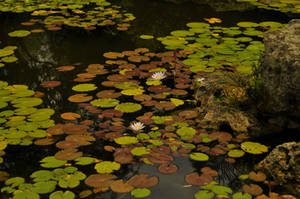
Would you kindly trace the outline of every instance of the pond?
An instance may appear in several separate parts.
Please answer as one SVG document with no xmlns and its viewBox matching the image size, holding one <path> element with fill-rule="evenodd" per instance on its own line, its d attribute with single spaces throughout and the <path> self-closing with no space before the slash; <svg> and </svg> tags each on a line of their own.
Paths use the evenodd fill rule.
<svg viewBox="0 0 300 199">
<path fill-rule="evenodd" d="M 146 197 L 150 199 L 171 198 L 220 198 L 249 199 L 269 192 L 270 184 L 264 173 L 253 173 L 253 166 L 266 156 L 268 142 L 259 144 L 243 134 L 213 130 L 199 126 L 198 103 L 195 97 L 195 89 L 208 74 L 223 70 L 251 76 L 253 65 L 257 65 L 264 48 L 262 41 L 263 34 L 285 26 L 288 21 L 299 16 L 299 4 L 262 1 L 196 1 L 128 0 L 115 1 L 95 0 L 58 1 L 54 0 L 28 1 L 0 0 L 0 168 L 1 198 L 27 199 L 44 198 L 56 199 L 89 198 L 121 199 Z M 279 185 L 271 189 L 281 195 L 290 193 Z"/>
</svg>

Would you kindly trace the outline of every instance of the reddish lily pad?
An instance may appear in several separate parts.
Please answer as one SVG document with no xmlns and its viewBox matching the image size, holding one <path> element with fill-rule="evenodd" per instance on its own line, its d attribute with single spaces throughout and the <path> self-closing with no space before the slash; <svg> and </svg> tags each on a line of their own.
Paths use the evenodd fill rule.
<svg viewBox="0 0 300 199">
<path fill-rule="evenodd" d="M 154 176 L 150 177 L 149 174 L 137 174 L 129 179 L 128 182 L 130 184 L 134 187 L 137 188 L 149 188 L 157 185 L 159 181 L 158 177 L 156 176 Z"/>
<path fill-rule="evenodd" d="M 58 67 L 55 69 L 62 72 L 65 71 L 70 71 L 74 69 L 76 67 L 72 66 L 60 66 L 62 67 Z"/>
<path fill-rule="evenodd" d="M 61 118 L 65 119 L 66 120 L 75 120 L 79 118 L 81 118 L 81 116 L 79 114 L 70 112 L 66 112 L 68 113 L 63 113 L 61 114 Z"/>
<path fill-rule="evenodd" d="M 60 81 L 48 81 L 46 82 L 41 83 L 41 86 L 47 88 L 51 88 L 56 87 L 62 84 L 61 83 Z"/>
<path fill-rule="evenodd" d="M 175 164 L 168 164 L 170 165 L 166 164 L 163 164 L 158 167 L 158 171 L 163 174 L 172 174 L 177 172 L 178 168 Z"/>
<path fill-rule="evenodd" d="M 209 175 L 205 173 L 200 175 L 196 172 L 186 175 L 185 180 L 188 184 L 195 186 L 203 186 L 207 185 L 214 180 L 213 179 L 210 175 Z"/>
<path fill-rule="evenodd" d="M 249 184 L 251 185 L 245 185 L 242 187 L 245 192 L 250 194 L 254 196 L 257 196 L 262 194 L 263 193 L 263 189 L 258 185 L 254 184 Z"/>
<path fill-rule="evenodd" d="M 82 156 L 83 154 L 82 152 L 78 152 L 77 149 L 65 149 L 63 150 L 62 150 L 58 152 L 55 154 L 55 158 L 59 160 L 73 160 L 77 158 Z"/>
<path fill-rule="evenodd" d="M 75 102 L 78 103 L 90 101 L 90 100 L 94 98 L 91 96 L 86 95 L 88 94 L 76 94 L 71 96 L 67 99 L 71 102 Z"/>
</svg>

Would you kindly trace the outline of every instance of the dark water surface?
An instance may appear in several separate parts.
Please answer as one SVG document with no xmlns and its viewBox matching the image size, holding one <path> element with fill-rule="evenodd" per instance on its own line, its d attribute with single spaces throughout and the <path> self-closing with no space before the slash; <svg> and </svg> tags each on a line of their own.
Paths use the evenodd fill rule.
<svg viewBox="0 0 300 199">
<path fill-rule="evenodd" d="M 155 52 L 162 51 L 163 47 L 157 40 L 143 40 L 138 37 L 143 34 L 149 34 L 158 37 L 167 35 L 174 30 L 186 29 L 185 23 L 200 21 L 204 18 L 217 17 L 223 20 L 222 26 L 233 26 L 240 21 L 250 21 L 254 22 L 269 21 L 275 21 L 286 23 L 293 17 L 279 12 L 257 9 L 249 5 L 237 3 L 225 11 L 215 11 L 220 9 L 216 3 L 210 5 L 188 2 L 175 4 L 170 2 L 154 0 L 122 0 L 118 3 L 137 17 L 128 31 L 120 32 L 110 28 L 98 28 L 92 32 L 77 28 L 64 27 L 63 30 L 55 32 L 47 31 L 43 33 L 33 34 L 29 37 L 16 39 L 8 37 L 7 33 L 22 28 L 20 23 L 30 19 L 30 15 L 22 14 L 0 13 L 0 34 L 1 46 L 10 45 L 19 46 L 16 55 L 20 60 L 14 64 L 8 64 L 0 70 L 0 79 L 6 81 L 10 84 L 23 84 L 28 85 L 30 89 L 44 92 L 45 94 L 43 106 L 55 109 L 56 113 L 56 122 L 60 121 L 58 116 L 64 112 L 78 111 L 78 106 L 68 102 L 66 98 L 75 93 L 70 89 L 75 84 L 72 80 L 78 72 L 82 72 L 88 64 L 97 63 L 104 63 L 103 52 L 131 50 L 140 47 L 145 47 Z M 122 167 L 117 173 L 127 178 L 137 173 L 147 173 L 159 176 L 160 180 L 159 185 L 151 189 L 152 193 L 148 198 L 155 199 L 166 199 L 171 198 L 178 199 L 193 198 L 193 195 L 198 188 L 192 187 L 183 187 L 185 183 L 183 176 L 194 171 L 205 163 L 194 164 L 186 158 L 176 158 L 175 162 L 180 168 L 176 174 L 170 175 L 163 175 L 158 172 L 155 166 L 151 166 L 139 163 Z M 26 178 L 39 167 L 39 160 L 48 155 L 53 155 L 57 149 L 53 147 L 45 147 L 32 146 L 28 147 L 7 147 L 4 164 L 0 164 L 0 169 L 8 171 L 13 176 L 21 176 Z M 219 179 L 220 184 L 231 186 L 236 191 L 235 177 L 244 172 L 260 158 L 247 157 L 233 166 L 213 158 L 205 164 L 222 173 Z M 40 82 L 55 80 L 62 81 L 62 85 L 54 89 L 46 89 L 41 87 Z M 65 73 L 58 72 L 55 68 L 64 65 L 71 65 L 75 63 L 82 63 L 76 70 Z M 125 196 L 111 192 L 107 192 L 98 197 L 94 195 L 90 198 L 104 198 L 117 199 L 121 197 L 126 198 L 131 198 L 130 193 Z M 100 157 L 105 153 L 101 148 L 106 144 L 99 142 L 99 149 L 95 147 L 90 149 L 90 153 Z"/>
</svg>

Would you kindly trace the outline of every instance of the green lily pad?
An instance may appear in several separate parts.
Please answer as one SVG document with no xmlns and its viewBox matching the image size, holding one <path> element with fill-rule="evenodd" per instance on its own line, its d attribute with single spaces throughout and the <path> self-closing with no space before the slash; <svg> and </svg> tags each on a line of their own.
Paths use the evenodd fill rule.
<svg viewBox="0 0 300 199">
<path fill-rule="evenodd" d="M 31 173 L 33 174 L 29 177 L 34 178 L 33 181 L 36 182 L 48 181 L 49 180 L 53 177 L 53 173 L 51 171 L 45 170 L 40 170 L 38 171 L 37 171 L 33 173 Z"/>
<path fill-rule="evenodd" d="M 130 113 L 138 111 L 143 108 L 142 107 L 140 104 L 138 104 L 129 102 L 127 103 L 122 103 L 116 106 L 115 109 L 124 113 Z"/>
<path fill-rule="evenodd" d="M 4 49 L 0 49 L 0 57 L 5 57 L 13 54 L 15 52 L 12 50 Z"/>
<path fill-rule="evenodd" d="M 119 104 L 119 100 L 115 99 L 107 98 L 103 98 L 101 99 L 97 99 L 90 102 L 90 103 L 94 106 L 105 108 L 114 107 Z"/>
<path fill-rule="evenodd" d="M 69 191 L 64 191 L 66 192 L 60 191 L 56 191 L 52 193 L 51 193 L 49 197 L 49 199 L 73 199 L 75 198 L 75 194 L 73 192 Z"/>
<path fill-rule="evenodd" d="M 14 178 L 9 178 L 9 179 L 5 181 L 5 185 L 10 185 L 12 187 L 16 187 L 24 183 L 25 182 L 24 178 L 20 177 L 12 177 Z"/>
<path fill-rule="evenodd" d="M 55 181 L 47 181 L 45 182 L 36 182 L 33 186 L 32 190 L 37 193 L 42 194 L 50 193 L 51 192 L 55 190 L 57 182 Z"/>
<path fill-rule="evenodd" d="M 211 199 L 213 198 L 215 194 L 214 193 L 207 190 L 201 190 L 195 193 L 197 194 L 194 195 L 196 199 Z"/>
<path fill-rule="evenodd" d="M 131 150 L 131 153 L 134 155 L 139 156 L 147 154 L 151 153 L 150 152 L 150 150 L 145 147 L 135 147 L 135 148 Z"/>
<path fill-rule="evenodd" d="M 87 165 L 91 164 L 95 162 L 94 158 L 88 157 L 78 157 L 80 158 L 75 158 L 77 159 L 73 160 L 77 162 L 74 164 L 81 165 Z"/>
<path fill-rule="evenodd" d="M 86 83 L 84 84 L 79 84 L 75 86 L 72 87 L 72 90 L 79 92 L 84 92 L 96 90 L 97 88 L 95 84 Z"/>
<path fill-rule="evenodd" d="M 131 195 L 135 197 L 136 198 L 143 198 L 148 196 L 152 193 L 151 192 L 149 189 L 145 188 L 137 188 L 131 191 Z"/>
<path fill-rule="evenodd" d="M 14 195 L 13 199 L 38 199 L 40 198 L 39 194 L 34 192 L 29 191 L 26 191 L 22 192 L 18 192 L 15 194 Z"/>
<path fill-rule="evenodd" d="M 227 155 L 230 157 L 237 158 L 244 156 L 245 152 L 241 150 L 237 149 L 232 149 L 234 150 L 230 150 Z"/>
<path fill-rule="evenodd" d="M 216 186 L 213 186 L 211 190 L 216 194 L 219 195 L 224 195 L 229 196 L 227 195 L 232 194 L 232 192 L 231 188 L 223 186 L 218 185 L 214 185 Z"/>
<path fill-rule="evenodd" d="M 252 196 L 250 194 L 246 193 L 243 194 L 242 192 L 238 192 L 232 195 L 233 199 L 252 199 Z"/>
<path fill-rule="evenodd" d="M 11 102 L 13 106 L 18 108 L 25 107 L 30 107 L 37 106 L 41 104 L 42 104 L 43 101 L 39 98 L 29 97 L 26 97 L 22 98 L 18 98 L 11 101 Z"/>
<path fill-rule="evenodd" d="M 103 161 L 95 165 L 95 170 L 96 168 L 97 172 L 102 174 L 107 173 L 111 173 L 115 170 L 119 170 L 120 168 L 120 164 L 116 162 L 107 161 Z"/>
<path fill-rule="evenodd" d="M 241 147 L 245 152 L 253 154 L 261 154 L 267 152 L 268 152 L 268 147 L 259 143 L 255 142 L 243 142 L 241 145 Z"/>
<path fill-rule="evenodd" d="M 7 34 L 11 37 L 25 37 L 31 34 L 31 32 L 26 30 L 16 30 L 18 31 L 14 31 Z"/>
<path fill-rule="evenodd" d="M 138 143 L 138 139 L 136 137 L 128 136 L 122 136 L 124 137 L 119 137 L 114 139 L 114 141 L 118 144 L 122 145 L 127 144 L 133 144 Z"/>
<path fill-rule="evenodd" d="M 240 22 L 236 24 L 238 25 L 237 26 L 246 28 L 249 27 L 256 27 L 260 25 L 254 22 Z"/>
<path fill-rule="evenodd" d="M 143 39 L 153 39 L 155 37 L 151 35 L 140 35 L 140 38 Z"/>
<path fill-rule="evenodd" d="M 47 168 L 55 168 L 60 167 L 67 163 L 67 161 L 65 160 L 58 160 L 53 156 L 49 156 L 44 158 L 40 161 L 42 163 L 41 166 Z"/>
<path fill-rule="evenodd" d="M 182 127 L 175 132 L 179 135 L 180 135 L 183 140 L 187 140 L 192 139 L 195 134 L 196 134 L 196 130 L 190 127 Z"/>
<path fill-rule="evenodd" d="M 19 59 L 17 57 L 13 56 L 7 56 L 9 57 L 5 57 L 0 60 L 6 63 L 12 63 L 17 61 Z"/>
<path fill-rule="evenodd" d="M 137 88 L 133 89 L 126 89 L 121 91 L 121 92 L 123 95 L 127 95 L 131 96 L 143 94 L 144 90 L 140 88 Z"/>
<path fill-rule="evenodd" d="M 209 156 L 203 153 L 197 152 L 193 152 L 195 153 L 192 153 L 188 156 L 192 159 L 198 161 L 208 161 L 209 157 Z"/>
</svg>

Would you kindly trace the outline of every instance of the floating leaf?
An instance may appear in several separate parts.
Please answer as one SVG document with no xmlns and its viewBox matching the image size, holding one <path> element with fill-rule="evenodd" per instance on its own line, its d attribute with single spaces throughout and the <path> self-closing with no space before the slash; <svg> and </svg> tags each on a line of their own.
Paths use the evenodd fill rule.
<svg viewBox="0 0 300 199">
<path fill-rule="evenodd" d="M 232 195 L 233 199 L 252 199 L 252 196 L 250 194 L 246 193 L 243 194 L 242 192 L 238 192 Z"/>
<path fill-rule="evenodd" d="M 107 161 L 103 161 L 95 165 L 95 170 L 96 168 L 97 172 L 102 174 L 107 173 L 111 173 L 115 170 L 119 170 L 120 168 L 120 164 L 116 162 Z"/>
<path fill-rule="evenodd" d="M 49 199 L 73 199 L 75 198 L 75 194 L 73 192 L 69 191 L 64 191 L 66 192 L 60 191 L 57 191 L 53 192 L 51 195 L 50 193 Z"/>
<path fill-rule="evenodd" d="M 63 113 L 59 116 L 62 116 L 60 117 L 66 120 L 75 120 L 81 117 L 79 114 L 71 112 L 66 112 L 68 113 Z"/>
<path fill-rule="evenodd" d="M 251 171 L 248 176 L 248 178 L 256 182 L 264 182 L 266 180 L 266 176 L 263 172 L 259 171 L 256 173 L 253 171 Z"/>
<path fill-rule="evenodd" d="M 215 194 L 214 193 L 207 190 L 201 190 L 195 193 L 197 194 L 194 195 L 196 199 L 211 199 L 213 198 Z"/>
<path fill-rule="evenodd" d="M 123 180 L 117 180 L 115 181 L 110 185 L 111 189 L 115 192 L 121 193 L 125 193 L 129 192 L 135 188 L 128 183 L 124 183 Z"/>
<path fill-rule="evenodd" d="M 172 174 L 177 172 L 178 168 L 175 164 L 162 164 L 158 167 L 158 171 L 163 174 Z"/>
<path fill-rule="evenodd" d="M 101 188 L 108 187 L 112 184 L 114 178 L 115 180 L 116 176 L 111 174 L 93 174 L 89 176 L 86 178 L 85 183 L 89 186 L 97 188 Z"/>
<path fill-rule="evenodd" d="M 116 143 L 121 145 L 126 144 L 133 144 L 138 143 L 138 139 L 136 137 L 128 136 L 122 136 L 124 137 L 119 137 L 114 139 L 114 140 Z"/>
<path fill-rule="evenodd" d="M 47 168 L 55 168 L 63 166 L 67 161 L 63 160 L 58 160 L 53 156 L 49 156 L 44 158 L 40 161 L 42 163 L 41 166 Z"/>
<path fill-rule="evenodd" d="M 88 157 L 80 157 L 75 159 L 76 163 L 74 164 L 81 165 L 87 165 L 91 164 L 95 162 L 94 158 Z"/>
<path fill-rule="evenodd" d="M 35 179 L 32 180 L 35 182 L 47 181 L 51 179 L 52 177 L 53 179 L 53 173 L 51 171 L 45 170 L 41 170 L 37 171 L 33 173 L 32 174 L 30 177 Z"/>
<path fill-rule="evenodd" d="M 245 152 L 253 154 L 260 154 L 268 151 L 268 147 L 259 143 L 255 142 L 243 142 L 241 145 L 241 147 Z"/>
<path fill-rule="evenodd" d="M 105 108 L 114 107 L 119 104 L 119 100 L 115 99 L 107 98 L 103 98 L 101 99 L 97 99 L 90 102 L 90 103 L 94 106 Z"/>
<path fill-rule="evenodd" d="M 244 151 L 237 149 L 232 149 L 234 150 L 230 150 L 227 155 L 230 157 L 237 158 L 241 157 L 246 153 Z"/>
<path fill-rule="evenodd" d="M 223 186 L 218 185 L 214 185 L 211 190 L 216 194 L 219 195 L 224 195 L 229 196 L 227 195 L 232 194 L 232 192 L 231 188 Z"/>
<path fill-rule="evenodd" d="M 136 198 L 143 198 L 148 196 L 152 193 L 151 192 L 149 189 L 145 188 L 139 188 L 135 189 L 131 191 L 131 195 L 135 197 Z"/>
<path fill-rule="evenodd" d="M 16 30 L 18 31 L 14 31 L 7 34 L 11 37 L 25 37 L 31 34 L 31 32 L 26 30 Z"/>
<path fill-rule="evenodd" d="M 155 37 L 151 35 L 140 35 L 140 38 L 143 39 L 153 39 Z"/>
<path fill-rule="evenodd" d="M 251 185 L 245 185 L 242 187 L 245 192 L 254 196 L 257 196 L 262 194 L 263 193 L 263 189 L 258 185 L 254 184 L 249 184 Z"/>
<path fill-rule="evenodd" d="M 155 176 L 149 177 L 149 174 L 139 174 L 132 177 L 128 180 L 128 183 L 132 185 L 133 187 L 140 188 L 149 188 L 154 186 L 158 184 L 159 180 L 158 177 Z"/>
<path fill-rule="evenodd" d="M 183 140 L 187 140 L 192 139 L 195 134 L 196 134 L 196 130 L 190 127 L 182 127 L 175 132 L 179 135 L 180 135 Z"/>
<path fill-rule="evenodd" d="M 18 192 L 15 194 L 14 195 L 13 199 L 38 199 L 40 198 L 39 194 L 34 192 L 25 191 L 23 192 Z"/>
<path fill-rule="evenodd" d="M 57 182 L 55 181 L 48 181 L 44 182 L 37 182 L 33 184 L 33 186 L 32 190 L 37 193 L 42 194 L 50 193 L 51 192 L 55 190 Z"/>
<path fill-rule="evenodd" d="M 133 103 L 127 102 L 129 103 L 122 103 L 116 106 L 115 109 L 124 113 L 130 113 L 138 111 L 143 108 L 142 107 L 140 104 Z"/>
<path fill-rule="evenodd" d="M 46 88 L 50 88 L 59 86 L 61 83 L 60 81 L 48 81 L 46 82 L 42 82 L 41 85 L 42 86 Z"/>
<path fill-rule="evenodd" d="M 79 84 L 77 85 L 72 87 L 72 90 L 79 92 L 83 92 L 96 90 L 98 88 L 94 85 L 96 84 Z"/>
<path fill-rule="evenodd" d="M 139 156 L 147 154 L 149 154 L 149 152 L 150 150 L 145 147 L 135 147 L 135 148 L 131 150 L 131 153 L 134 155 Z"/>
<path fill-rule="evenodd" d="M 209 156 L 206 155 L 206 154 L 198 152 L 193 152 L 195 153 L 192 153 L 188 156 L 192 159 L 198 161 L 208 161 L 209 157 Z"/>
</svg>

